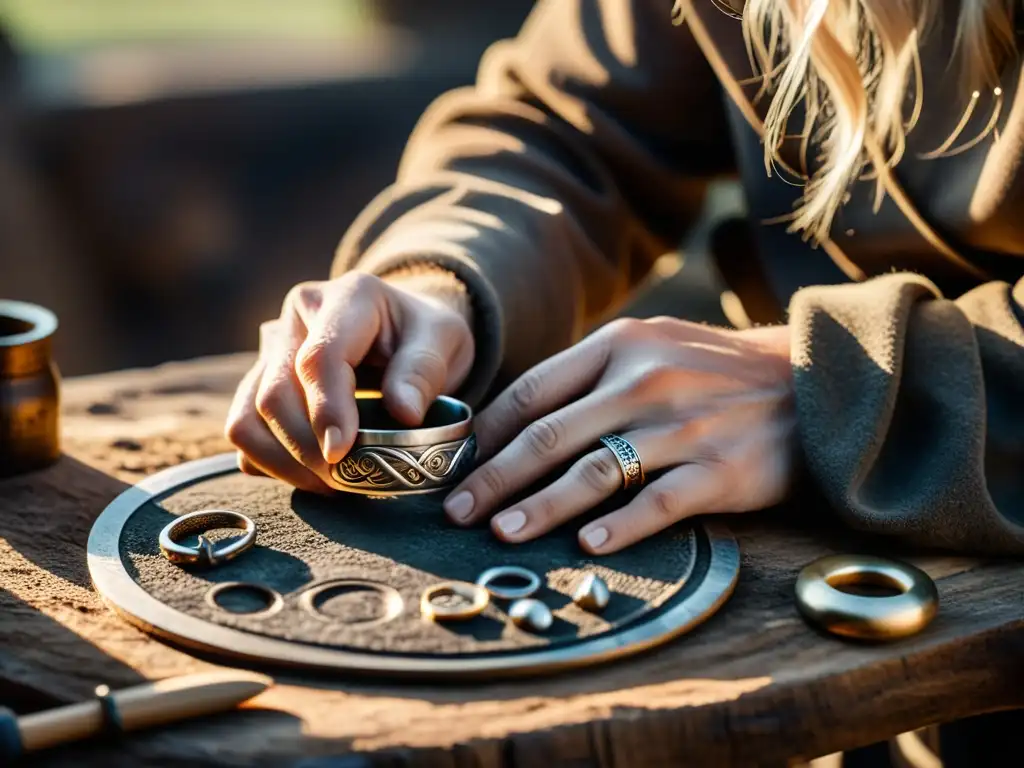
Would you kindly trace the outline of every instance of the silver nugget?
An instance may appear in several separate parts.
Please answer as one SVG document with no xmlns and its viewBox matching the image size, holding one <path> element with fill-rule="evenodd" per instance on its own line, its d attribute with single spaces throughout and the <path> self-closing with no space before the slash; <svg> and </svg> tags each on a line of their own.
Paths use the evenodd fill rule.
<svg viewBox="0 0 1024 768">
<path fill-rule="evenodd" d="M 584 576 L 573 595 L 573 602 L 582 609 L 594 613 L 602 612 L 607 606 L 610 599 L 610 589 L 604 580 L 595 574 L 589 573 Z"/>
<path fill-rule="evenodd" d="M 509 609 L 508 615 L 517 627 L 535 633 L 545 632 L 553 625 L 553 616 L 551 610 L 541 601 L 531 598 L 526 598 L 515 601 Z"/>
</svg>

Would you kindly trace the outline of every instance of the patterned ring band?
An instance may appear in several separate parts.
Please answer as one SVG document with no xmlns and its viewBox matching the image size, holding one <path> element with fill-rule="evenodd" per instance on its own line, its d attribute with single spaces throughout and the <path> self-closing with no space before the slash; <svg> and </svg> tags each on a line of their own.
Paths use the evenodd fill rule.
<svg viewBox="0 0 1024 768">
<path fill-rule="evenodd" d="M 600 442 L 612 452 L 620 467 L 623 477 L 623 490 L 641 486 L 645 483 L 645 475 L 639 454 L 631 443 L 618 435 L 609 434 L 600 438 Z"/>
</svg>

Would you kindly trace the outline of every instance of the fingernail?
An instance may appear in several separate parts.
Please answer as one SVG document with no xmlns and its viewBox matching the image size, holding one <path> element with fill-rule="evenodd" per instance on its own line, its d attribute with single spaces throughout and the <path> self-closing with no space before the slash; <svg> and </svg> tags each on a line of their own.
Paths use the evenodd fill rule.
<svg viewBox="0 0 1024 768">
<path fill-rule="evenodd" d="M 588 546 L 594 549 L 601 547 L 609 538 L 609 531 L 604 527 L 597 527 L 583 534 L 583 539 Z"/>
<path fill-rule="evenodd" d="M 495 518 L 495 523 L 502 532 L 507 535 L 515 533 L 519 531 L 525 526 L 527 519 L 525 514 L 522 511 L 516 510 L 501 514 Z"/>
<path fill-rule="evenodd" d="M 447 499 L 444 503 L 444 510 L 451 516 L 459 520 L 464 520 L 469 517 L 473 510 L 474 504 L 474 499 L 470 491 L 462 491 Z"/>
<path fill-rule="evenodd" d="M 398 385 L 398 394 L 401 400 L 413 410 L 418 417 L 422 417 L 425 408 L 424 403 L 424 399 L 419 390 L 412 386 L 407 384 Z"/>
<path fill-rule="evenodd" d="M 323 452 L 325 460 L 331 464 L 339 462 L 343 457 L 343 438 L 341 430 L 336 426 L 330 426 L 325 430 L 323 444 Z"/>
</svg>

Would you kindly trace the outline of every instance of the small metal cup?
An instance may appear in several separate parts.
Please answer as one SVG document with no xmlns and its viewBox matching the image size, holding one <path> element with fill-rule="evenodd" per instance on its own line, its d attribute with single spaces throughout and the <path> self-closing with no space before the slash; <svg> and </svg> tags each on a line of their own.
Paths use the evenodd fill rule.
<svg viewBox="0 0 1024 768">
<path fill-rule="evenodd" d="M 10 476 L 42 468 L 56 461 L 60 455 L 59 422 L 59 374 L 51 356 L 51 342 L 58 325 L 56 315 L 41 307 L 23 302 L 0 301 L 0 476 Z"/>
<path fill-rule="evenodd" d="M 332 466 L 331 475 L 341 490 L 372 496 L 398 496 L 425 493 L 450 487 L 456 484 L 468 473 L 475 460 L 476 446 L 470 406 L 454 398 L 443 396 L 434 401 L 428 409 L 421 427 L 411 429 L 403 427 L 387 412 L 380 394 L 360 392 L 356 395 L 360 427 L 352 450 L 342 461 Z"/>
</svg>

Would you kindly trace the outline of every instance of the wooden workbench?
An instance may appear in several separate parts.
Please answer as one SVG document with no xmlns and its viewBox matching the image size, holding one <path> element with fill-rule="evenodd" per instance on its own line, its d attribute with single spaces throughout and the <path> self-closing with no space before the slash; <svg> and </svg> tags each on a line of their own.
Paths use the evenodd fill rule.
<svg viewBox="0 0 1024 768">
<path fill-rule="evenodd" d="M 730 518 L 744 552 L 742 573 L 734 598 L 701 629 L 653 653 L 617 664 L 552 678 L 446 688 L 279 676 L 279 684 L 240 712 L 133 736 L 116 745 L 93 744 L 33 757 L 32 765 L 331 766 L 395 765 L 516 767 L 556 766 L 777 765 L 867 743 L 919 726 L 1024 702 L 1020 671 L 1024 661 L 1024 564 L 941 556 L 909 557 L 939 581 L 940 616 L 922 635 L 887 646 L 853 645 L 815 634 L 799 619 L 792 601 L 793 580 L 802 565 L 826 553 L 849 551 L 885 552 L 881 542 L 820 525 L 829 512 L 812 505 L 791 513 Z M 239 355 L 69 381 L 65 390 L 64 438 L 67 457 L 50 470 L 0 482 L 0 702 L 24 711 L 87 697 L 98 682 L 117 687 L 209 666 L 134 629 L 108 611 L 90 586 L 84 551 L 92 520 L 125 485 L 173 464 L 227 450 L 220 428 L 235 384 L 252 360 Z"/>
</svg>

